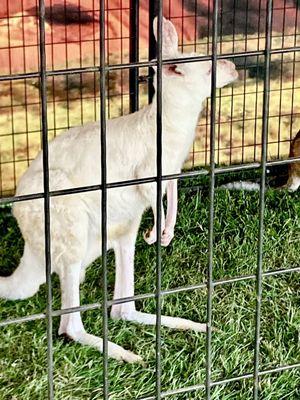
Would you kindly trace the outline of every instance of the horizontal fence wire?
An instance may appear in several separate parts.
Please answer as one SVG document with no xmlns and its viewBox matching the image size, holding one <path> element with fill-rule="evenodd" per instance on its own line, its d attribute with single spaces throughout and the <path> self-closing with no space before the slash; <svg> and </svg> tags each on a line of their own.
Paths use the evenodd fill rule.
<svg viewBox="0 0 300 400">
<path fill-rule="evenodd" d="M 157 61 L 140 61 L 142 62 L 122 63 L 110 65 L 106 65 L 104 69 L 105 71 L 128 70 L 138 68 L 152 67 L 157 65 Z M 79 73 L 100 72 L 100 67 L 95 66 L 91 67 L 69 68 L 68 69 L 50 70 L 46 71 L 46 76 L 70 75 Z M 208 55 L 203 55 L 199 56 L 182 57 L 179 59 L 164 59 L 162 62 L 163 65 L 173 64 L 175 63 L 179 64 L 203 61 L 210 61 L 212 57 Z M 219 54 L 217 56 L 217 60 L 241 58 L 241 57 L 262 56 L 266 53 L 262 49 L 257 51 L 248 51 L 235 53 Z M 28 73 L 24 73 L 8 75 L 0 75 L 0 81 L 15 80 L 30 78 L 39 78 L 39 72 L 30 72 Z M 289 48 L 275 49 L 270 49 L 270 55 L 292 53 L 300 51 L 300 46 L 294 46 Z"/>
<path fill-rule="evenodd" d="M 72 308 L 53 310 L 52 315 L 56 317 L 67 314 L 79 311 L 82 312 L 102 308 L 102 303 L 94 303 Z M 120 304 L 128 302 L 150 299 L 155 299 L 155 293 L 145 293 L 143 294 L 138 294 L 133 296 L 116 299 L 112 299 L 107 301 L 108 308 L 109 307 L 115 304 Z M 205 282 L 193 285 L 164 290 L 161 290 L 161 296 L 166 296 L 178 293 L 193 291 L 204 289 L 207 287 L 207 280 Z M 2 327 L 13 324 L 27 322 L 46 318 L 46 314 L 42 313 L 37 314 L 33 314 L 16 318 L 0 321 L 0 327 Z M 212 282 L 213 287 L 222 286 L 228 284 L 256 279 L 256 274 L 245 275 L 217 280 Z M 278 276 L 285 274 L 296 273 L 300 272 L 300 267 L 290 267 L 292 268 L 273 270 L 262 272 L 262 277 Z"/>
<path fill-rule="evenodd" d="M 94 185 L 51 191 L 49 193 L 50 197 L 54 197 L 72 194 L 81 193 L 92 191 L 102 190 L 102 184 Z M 248 164 L 244 164 L 219 167 L 215 167 L 215 174 L 223 174 L 233 172 L 238 172 L 262 168 L 260 163 L 250 163 Z M 107 189 L 151 183 L 158 181 L 156 176 L 130 180 L 108 183 L 106 185 Z M 189 179 L 201 176 L 207 175 L 210 173 L 206 168 L 201 170 L 188 171 L 182 173 L 166 175 L 162 175 L 162 180 L 183 179 Z M 12 196 L 0 198 L 0 204 L 10 204 L 15 202 L 24 201 L 43 198 L 43 193 L 32 193 L 34 194 Z M 268 167 L 295 163 L 300 161 L 300 156 L 284 160 L 275 160 L 266 162 L 266 166 Z"/>
<path fill-rule="evenodd" d="M 203 384 L 196 385 L 165 391 L 161 393 L 161 397 L 163 398 L 174 395 L 179 394 L 191 393 L 196 391 L 205 389 L 205 385 Z M 227 383 L 239 382 L 243 380 L 254 378 L 252 373 L 248 373 L 241 375 L 235 377 L 223 379 L 223 380 L 211 381 L 211 387 L 214 387 L 229 384 Z M 296 364 L 291 364 L 278 367 L 270 369 L 259 371 L 258 375 L 263 376 L 275 373 L 278 373 L 293 369 L 300 368 L 300 363 L 294 363 Z M 138 400 L 156 400 L 156 396 L 150 395 L 149 396 L 143 397 L 138 398 Z"/>
</svg>

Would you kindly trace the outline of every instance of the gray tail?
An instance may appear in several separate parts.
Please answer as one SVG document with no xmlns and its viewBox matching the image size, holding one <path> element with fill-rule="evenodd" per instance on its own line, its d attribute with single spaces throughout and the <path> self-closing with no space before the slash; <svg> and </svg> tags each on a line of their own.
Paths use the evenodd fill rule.
<svg viewBox="0 0 300 400">
<path fill-rule="evenodd" d="M 259 183 L 255 183 L 248 181 L 235 181 L 237 182 L 233 182 L 226 184 L 222 185 L 218 188 L 224 189 L 235 190 L 257 191 L 261 188 L 260 187 Z"/>
</svg>

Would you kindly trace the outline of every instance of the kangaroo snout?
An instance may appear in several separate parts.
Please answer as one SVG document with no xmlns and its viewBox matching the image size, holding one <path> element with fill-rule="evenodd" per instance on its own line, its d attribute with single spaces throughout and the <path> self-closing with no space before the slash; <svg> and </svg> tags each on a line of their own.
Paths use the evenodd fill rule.
<svg viewBox="0 0 300 400">
<path fill-rule="evenodd" d="M 236 67 L 234 63 L 230 61 L 226 60 L 220 60 L 219 63 L 221 68 L 227 72 L 237 74 Z"/>
<path fill-rule="evenodd" d="M 235 64 L 233 62 L 226 60 L 221 60 L 219 61 L 221 65 L 221 66 L 227 73 L 231 74 L 234 79 L 237 79 L 238 75 Z"/>
<path fill-rule="evenodd" d="M 217 64 L 217 87 L 219 88 L 224 86 L 234 81 L 238 78 L 238 72 L 237 72 L 235 64 L 233 62 L 226 60 L 219 60 Z"/>
</svg>

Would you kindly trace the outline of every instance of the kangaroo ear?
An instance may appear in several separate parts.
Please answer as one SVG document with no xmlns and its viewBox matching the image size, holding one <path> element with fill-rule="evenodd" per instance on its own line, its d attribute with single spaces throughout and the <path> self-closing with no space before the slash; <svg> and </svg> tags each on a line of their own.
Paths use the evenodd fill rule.
<svg viewBox="0 0 300 400">
<path fill-rule="evenodd" d="M 162 26 L 162 53 L 164 57 L 171 57 L 177 54 L 178 50 L 178 36 L 175 28 L 171 21 L 163 17 Z M 155 17 L 153 23 L 153 29 L 155 37 L 157 41 L 158 19 L 159 18 Z"/>
</svg>

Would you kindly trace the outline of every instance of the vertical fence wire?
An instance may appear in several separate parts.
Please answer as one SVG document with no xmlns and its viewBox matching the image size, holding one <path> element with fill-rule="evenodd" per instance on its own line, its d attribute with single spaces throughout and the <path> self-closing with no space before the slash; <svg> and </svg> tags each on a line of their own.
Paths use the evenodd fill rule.
<svg viewBox="0 0 300 400">
<path fill-rule="evenodd" d="M 299 62 L 296 56 L 296 52 L 293 52 L 293 56 L 292 81 L 292 88 L 291 86 L 292 94 L 291 105 L 290 126 L 290 141 L 293 137 L 293 125 L 294 127 L 293 120 L 293 113 L 295 98 L 295 88 L 296 66 L 296 62 Z M 296 48 L 297 44 L 297 38 L 299 34 L 297 29 L 299 25 L 299 12 L 300 6 L 299 6 L 297 7 L 296 8 L 295 22 L 294 41 L 294 45 Z"/>
<path fill-rule="evenodd" d="M 153 31 L 153 20 L 155 16 L 156 5 L 156 1 L 149 1 L 149 27 L 148 31 L 149 39 L 149 44 L 148 55 L 149 61 L 150 61 L 155 58 L 156 55 L 157 43 L 156 43 Z M 148 102 L 151 103 L 154 95 L 153 78 L 154 73 L 152 68 L 149 68 L 148 75 L 149 73 L 148 88 Z"/>
<path fill-rule="evenodd" d="M 130 0 L 130 50 L 129 59 L 130 63 L 138 62 L 139 58 L 139 0 Z M 136 67 L 130 69 L 129 74 L 129 79 L 130 101 L 130 113 L 136 112 L 139 108 L 139 69 Z"/>
<path fill-rule="evenodd" d="M 264 81 L 263 104 L 262 138 L 261 169 L 260 193 L 259 204 L 259 221 L 258 244 L 257 266 L 256 277 L 256 304 L 255 327 L 255 338 L 254 361 L 254 371 L 253 394 L 254 400 L 257 400 L 259 396 L 259 375 L 260 337 L 261 315 L 262 288 L 263 256 L 264 219 L 265 201 L 266 179 L 267 146 L 268 130 L 269 97 L 270 83 L 270 60 L 271 56 L 270 52 L 271 48 L 271 44 L 272 10 L 273 4 L 272 0 L 268 0 L 266 14 L 266 32 L 265 55 L 264 69 L 265 71 Z"/>
<path fill-rule="evenodd" d="M 52 294 L 51 271 L 51 254 L 50 231 L 50 206 L 49 183 L 49 165 L 48 142 L 47 106 L 47 88 L 46 65 L 45 32 L 45 0 L 39 0 L 39 40 L 40 70 L 40 83 L 41 105 L 43 158 L 43 179 L 44 201 L 44 216 L 45 238 L 45 258 L 46 274 L 47 296 L 47 307 L 46 311 L 47 319 L 47 367 L 48 389 L 48 399 L 51 400 L 54 398 L 53 367 L 53 349 L 52 326 Z"/>
<path fill-rule="evenodd" d="M 279 89 L 280 97 L 279 95 L 278 114 L 278 123 L 277 144 L 277 157 L 279 160 L 280 156 L 280 149 L 282 142 L 281 132 L 282 124 L 282 111 L 283 95 L 282 97 L 283 90 L 283 86 L 284 64 L 284 55 L 283 52 L 280 56 L 280 70 Z M 284 9 L 282 27 L 281 46 L 283 49 L 285 46 L 285 28 L 286 16 L 287 0 L 284 0 L 283 11 Z"/>
<path fill-rule="evenodd" d="M 108 366 L 108 312 L 107 275 L 107 185 L 106 141 L 106 79 L 105 56 L 105 0 L 100 0 L 100 132 L 101 154 L 101 243 L 102 265 L 103 299 L 103 313 L 102 317 L 103 321 L 103 399 L 107 400 L 109 397 Z"/>
<path fill-rule="evenodd" d="M 161 229 L 162 207 L 162 40 L 163 42 L 162 31 L 163 16 L 162 5 L 162 0 L 158 0 L 157 41 L 157 75 L 156 114 L 156 143 L 157 149 L 156 162 L 157 166 L 156 205 L 157 220 L 156 233 L 157 237 L 156 246 L 156 399 L 161 400 L 161 306 L 162 302 L 161 289 Z"/>
<path fill-rule="evenodd" d="M 212 359 L 212 320 L 213 284 L 213 253 L 214 231 L 214 206 L 215 184 L 215 128 L 216 106 L 216 90 L 217 68 L 217 56 L 218 34 L 218 10 L 219 4 L 218 0 L 214 0 L 213 9 L 213 20 L 212 43 L 212 61 L 211 84 L 211 104 L 210 127 L 210 170 L 209 174 L 210 178 L 209 191 L 209 221 L 208 244 L 208 259 L 207 282 L 207 321 L 206 344 L 206 380 L 205 384 L 206 392 L 206 399 L 211 400 L 211 381 Z"/>
<path fill-rule="evenodd" d="M 10 110 L 11 120 L 12 146 L 13 160 L 17 159 L 16 158 L 15 139 L 15 130 L 14 115 L 13 94 L 13 84 L 10 80 L 9 86 L 10 92 Z M 8 18 L 7 23 L 7 35 L 8 45 L 10 49 L 12 47 L 11 34 L 11 25 L 10 18 Z M 9 69 L 9 73 L 12 74 L 12 64 L 13 66 L 11 52 L 9 52 L 8 57 Z M 13 177 L 14 185 L 16 185 L 16 164 L 14 161 L 13 166 Z M 6 7 L 9 13 L 10 8 L 9 5 L 9 0 L 7 0 L 6 3 Z"/>
</svg>

